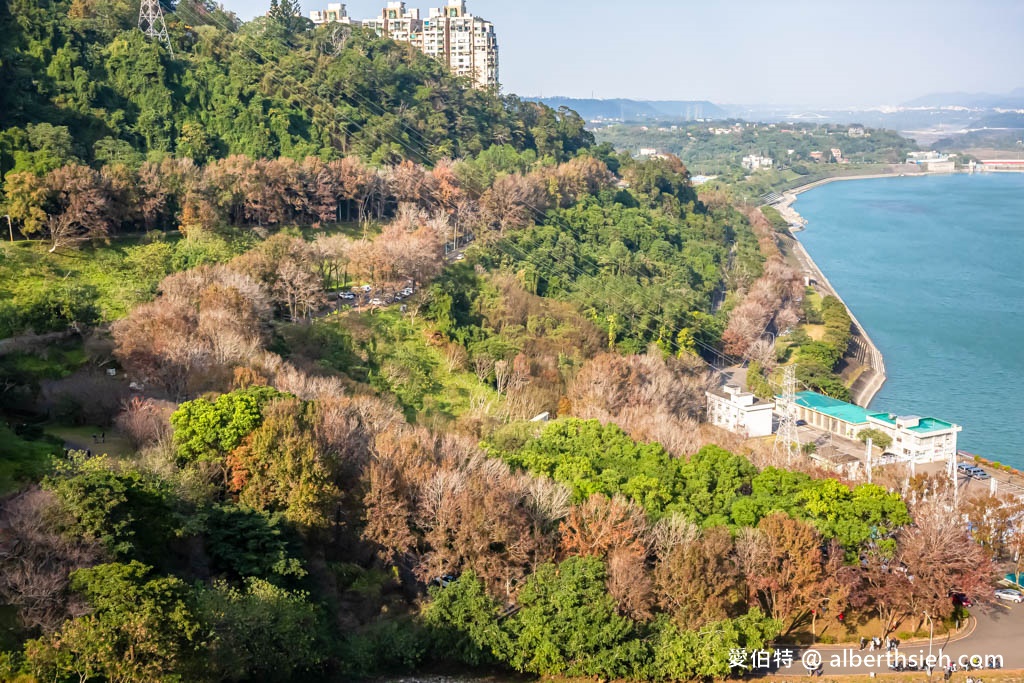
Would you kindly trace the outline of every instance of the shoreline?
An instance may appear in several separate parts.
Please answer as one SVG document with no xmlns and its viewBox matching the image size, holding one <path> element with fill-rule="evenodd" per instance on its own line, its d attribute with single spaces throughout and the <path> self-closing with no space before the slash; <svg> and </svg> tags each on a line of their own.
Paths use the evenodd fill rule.
<svg viewBox="0 0 1024 683">
<path fill-rule="evenodd" d="M 950 173 L 932 173 L 926 172 L 909 174 L 893 172 L 889 173 L 842 176 L 835 176 L 818 180 L 782 193 L 784 199 L 774 206 L 790 225 L 790 234 L 794 247 L 794 255 L 801 265 L 805 275 L 815 281 L 819 288 L 836 297 L 845 307 L 855 328 L 849 347 L 843 358 L 853 360 L 865 369 L 850 386 L 851 402 L 867 409 L 888 380 L 883 355 L 853 311 L 808 252 L 798 236 L 799 232 L 806 228 L 807 222 L 793 206 L 799 194 L 833 182 L 841 181 L 938 175 L 950 175 Z"/>
<path fill-rule="evenodd" d="M 833 182 L 889 178 L 903 178 L 956 175 L 973 175 L 970 171 L 963 170 L 948 172 L 921 172 L 907 173 L 893 165 L 892 172 L 833 176 L 817 180 L 781 193 L 784 199 L 773 205 L 790 226 L 789 233 L 794 245 L 794 255 L 801 264 L 805 275 L 817 281 L 829 293 L 833 295 L 843 303 L 854 325 L 854 333 L 851 339 L 851 344 L 843 358 L 850 359 L 864 367 L 865 371 L 855 379 L 850 388 L 852 402 L 867 409 L 888 380 L 883 355 L 853 311 L 814 260 L 799 239 L 798 233 L 804 230 L 807 222 L 793 206 L 802 193 Z M 988 169 L 977 173 L 1001 172 L 994 169 Z M 1011 173 L 1024 172 L 1011 169 Z"/>
</svg>

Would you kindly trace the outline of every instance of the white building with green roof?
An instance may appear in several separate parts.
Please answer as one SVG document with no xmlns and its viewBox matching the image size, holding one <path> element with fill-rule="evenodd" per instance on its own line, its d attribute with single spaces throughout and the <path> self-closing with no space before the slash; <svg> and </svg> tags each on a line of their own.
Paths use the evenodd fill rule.
<svg viewBox="0 0 1024 683">
<path fill-rule="evenodd" d="M 955 457 L 957 446 L 957 433 L 963 429 L 959 425 L 929 417 L 907 416 L 903 417 L 883 412 L 872 412 L 862 407 L 809 391 L 796 393 L 796 417 L 812 427 L 852 440 L 857 439 L 859 433 L 865 429 L 874 429 L 891 436 L 892 444 L 888 450 L 902 460 L 921 462 L 943 461 Z"/>
<path fill-rule="evenodd" d="M 899 457 L 920 462 L 948 460 L 956 457 L 957 447 L 957 433 L 963 430 L 961 426 L 931 417 L 899 416 L 887 413 L 872 413 L 867 417 L 871 426 L 889 435 L 893 439 L 889 450 Z"/>
</svg>

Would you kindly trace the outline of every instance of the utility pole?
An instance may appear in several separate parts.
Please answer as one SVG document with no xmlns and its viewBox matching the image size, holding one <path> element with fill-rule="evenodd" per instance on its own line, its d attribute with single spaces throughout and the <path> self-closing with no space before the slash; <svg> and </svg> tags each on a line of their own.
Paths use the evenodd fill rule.
<svg viewBox="0 0 1024 683">
<path fill-rule="evenodd" d="M 958 511 L 959 495 L 959 479 L 957 469 L 958 454 L 954 448 L 950 456 L 949 467 L 953 490 L 953 507 L 954 513 Z"/>
<path fill-rule="evenodd" d="M 934 659 L 933 658 L 934 623 L 932 618 L 926 610 L 923 614 L 929 623 L 929 660 L 928 669 L 929 681 L 931 678 L 931 671 L 932 673 Z"/>
<path fill-rule="evenodd" d="M 138 28 L 148 37 L 163 42 L 172 58 L 173 52 L 162 9 L 159 0 L 141 0 Z"/>
<path fill-rule="evenodd" d="M 866 440 L 866 461 L 865 465 L 866 469 L 867 483 L 872 484 L 872 459 L 873 441 L 869 436 Z"/>
<path fill-rule="evenodd" d="M 12 220 L 9 214 L 5 215 L 5 217 L 7 219 L 9 230 L 10 240 L 13 244 L 14 240 L 13 233 Z"/>
<path fill-rule="evenodd" d="M 796 388 L 795 365 L 787 365 L 784 371 L 783 391 L 777 406 L 780 417 L 774 448 L 774 453 L 786 453 L 787 462 L 791 463 L 794 453 L 799 454 L 801 449 L 798 428 L 796 424 Z"/>
</svg>

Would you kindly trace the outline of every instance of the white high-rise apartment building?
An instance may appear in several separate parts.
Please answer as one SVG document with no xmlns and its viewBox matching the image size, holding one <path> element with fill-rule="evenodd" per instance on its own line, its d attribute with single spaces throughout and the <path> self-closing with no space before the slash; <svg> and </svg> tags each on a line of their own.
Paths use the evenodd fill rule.
<svg viewBox="0 0 1024 683">
<path fill-rule="evenodd" d="M 397 41 L 410 43 L 428 55 L 445 63 L 454 74 L 470 78 L 477 87 L 496 87 L 498 83 L 498 44 L 493 24 L 467 12 L 465 0 L 448 0 L 447 5 L 440 8 L 430 8 L 426 19 L 422 19 L 418 9 L 407 9 L 405 2 L 397 1 L 389 2 L 378 17 L 361 21 L 353 20 L 348 17 L 344 4 L 332 3 L 324 10 L 311 11 L 310 18 L 316 24 L 337 22 L 363 26 Z"/>
<path fill-rule="evenodd" d="M 498 45 L 493 23 L 468 13 L 464 0 L 450 0 L 444 8 L 430 8 L 428 19 L 424 20 L 422 50 L 427 54 L 436 58 L 447 64 L 453 73 L 470 77 L 478 87 L 496 86 L 498 82 Z"/>
</svg>

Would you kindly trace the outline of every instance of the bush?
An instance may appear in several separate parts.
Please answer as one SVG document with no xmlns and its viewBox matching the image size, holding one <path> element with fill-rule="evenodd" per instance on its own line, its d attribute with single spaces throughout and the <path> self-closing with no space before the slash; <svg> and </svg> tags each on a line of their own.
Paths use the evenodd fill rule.
<svg viewBox="0 0 1024 683">
<path fill-rule="evenodd" d="M 374 623 L 351 635 L 339 645 L 342 671 L 349 675 L 362 677 L 382 673 L 411 671 L 422 662 L 427 652 L 429 641 L 422 629 L 410 617 Z"/>
</svg>

